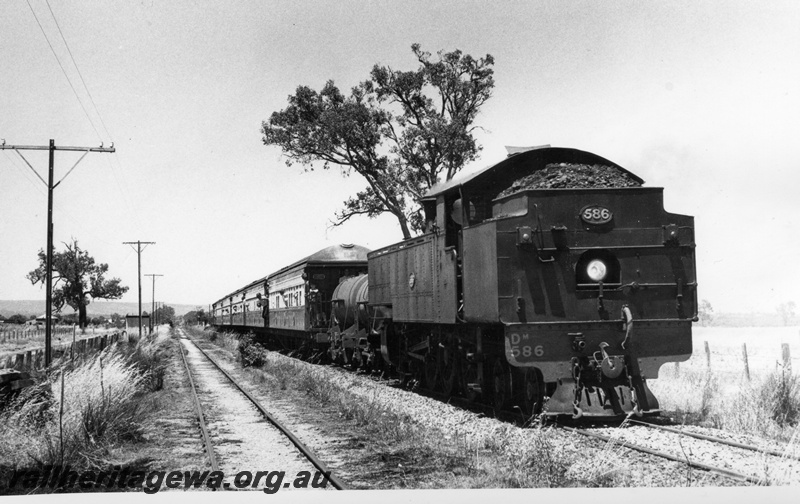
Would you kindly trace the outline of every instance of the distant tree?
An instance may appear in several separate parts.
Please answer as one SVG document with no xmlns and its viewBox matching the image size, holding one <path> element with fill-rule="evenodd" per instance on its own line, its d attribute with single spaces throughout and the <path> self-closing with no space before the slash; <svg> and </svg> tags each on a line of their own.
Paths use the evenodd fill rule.
<svg viewBox="0 0 800 504">
<path fill-rule="evenodd" d="M 69 325 L 78 324 L 79 320 L 78 319 L 78 314 L 76 313 L 73 313 L 62 316 L 61 321 L 64 324 Z"/>
<path fill-rule="evenodd" d="M 53 252 L 53 303 L 57 311 L 61 310 L 65 304 L 71 307 L 78 312 L 78 320 L 81 328 L 86 327 L 87 317 L 87 307 L 91 299 L 119 299 L 129 288 L 120 285 L 120 279 L 116 278 L 106 279 L 108 264 L 96 264 L 94 258 L 89 255 L 87 251 L 80 249 L 77 240 L 73 240 L 71 244 L 64 243 L 67 249 L 63 252 Z M 39 266 L 28 274 L 27 278 L 34 284 L 40 283 L 44 284 L 46 280 L 46 253 L 40 249 L 39 254 Z"/>
<path fill-rule="evenodd" d="M 300 163 L 311 171 L 313 162 L 321 162 L 324 170 L 336 164 L 346 176 L 353 170 L 366 180 L 367 187 L 344 202 L 344 208 L 335 215 L 334 227 L 357 215 L 377 216 L 388 212 L 398 219 L 404 238 L 410 238 L 412 230 L 421 232 L 424 221 L 418 199 L 443 176 L 448 181 L 469 162 L 475 159 L 481 149 L 473 136 L 475 119 L 482 105 L 490 98 L 494 84 L 492 55 L 477 59 L 458 50 L 448 53 L 438 52 L 438 61 L 430 61 L 430 53 L 421 51 L 419 44 L 414 44 L 411 49 L 421 65 L 415 70 L 399 71 L 375 64 L 369 79 L 352 88 L 348 97 L 330 79 L 320 92 L 300 85 L 284 110 L 274 112 L 262 126 L 263 144 L 279 146 L 287 158 L 287 164 Z"/>
<path fill-rule="evenodd" d="M 790 324 L 794 320 L 795 316 L 796 305 L 794 301 L 790 301 L 781 304 L 776 307 L 778 313 L 781 317 L 785 326 Z"/>
<path fill-rule="evenodd" d="M 174 308 L 170 306 L 165 305 L 158 307 L 154 312 L 153 323 L 154 325 L 157 321 L 159 324 L 174 323 L 175 316 L 175 312 Z"/>
<path fill-rule="evenodd" d="M 11 324 L 24 324 L 31 318 L 21 314 L 15 314 L 11 316 L 6 320 L 6 323 Z"/>
<path fill-rule="evenodd" d="M 204 309 L 197 307 L 196 309 L 186 313 L 183 318 L 183 322 L 188 325 L 194 325 L 201 324 L 205 325 L 209 323 L 209 318 Z"/>
<path fill-rule="evenodd" d="M 703 299 L 699 305 L 698 314 L 699 321 L 702 326 L 706 326 L 711 325 L 714 319 L 714 310 L 711 304 L 707 299 Z"/>
<path fill-rule="evenodd" d="M 113 313 L 110 318 L 111 318 L 111 324 L 116 328 L 124 328 L 125 326 L 126 321 L 125 317 L 117 313 Z"/>
</svg>

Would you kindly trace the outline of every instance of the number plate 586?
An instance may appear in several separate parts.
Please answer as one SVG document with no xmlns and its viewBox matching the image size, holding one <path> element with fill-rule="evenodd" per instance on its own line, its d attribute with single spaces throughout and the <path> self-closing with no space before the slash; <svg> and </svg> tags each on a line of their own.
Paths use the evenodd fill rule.
<svg viewBox="0 0 800 504">
<path fill-rule="evenodd" d="M 613 217 L 613 213 L 608 209 L 599 205 L 590 205 L 583 208 L 580 213 L 580 216 L 583 221 L 588 224 L 597 225 L 605 224 L 611 221 Z"/>
</svg>

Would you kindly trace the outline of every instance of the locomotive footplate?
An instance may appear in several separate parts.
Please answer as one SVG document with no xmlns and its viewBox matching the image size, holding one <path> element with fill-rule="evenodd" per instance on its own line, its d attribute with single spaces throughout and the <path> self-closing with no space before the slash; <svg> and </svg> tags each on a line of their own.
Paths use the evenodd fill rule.
<svg viewBox="0 0 800 504">
<path fill-rule="evenodd" d="M 529 323 L 506 325 L 504 338 L 506 359 L 511 366 L 519 368 L 533 367 L 540 371 L 544 382 L 549 385 L 551 393 L 543 411 L 547 415 L 570 415 L 574 417 L 617 417 L 632 413 L 638 415 L 657 413 L 659 407 L 656 399 L 647 386 L 646 380 L 657 378 L 659 369 L 664 363 L 685 361 L 690 357 L 692 349 L 691 334 L 691 321 L 675 320 L 632 319 L 629 314 L 627 319 L 611 321 Z"/>
<path fill-rule="evenodd" d="M 556 388 L 553 394 L 545 404 L 543 414 L 547 416 L 570 415 L 574 418 L 590 417 L 597 419 L 609 419 L 634 414 L 638 416 L 651 415 L 659 413 L 658 401 L 647 386 L 646 381 L 642 380 L 636 380 L 633 387 L 628 384 L 620 384 L 615 386 L 610 384 L 595 385 L 579 384 L 573 379 L 558 380 Z"/>
</svg>

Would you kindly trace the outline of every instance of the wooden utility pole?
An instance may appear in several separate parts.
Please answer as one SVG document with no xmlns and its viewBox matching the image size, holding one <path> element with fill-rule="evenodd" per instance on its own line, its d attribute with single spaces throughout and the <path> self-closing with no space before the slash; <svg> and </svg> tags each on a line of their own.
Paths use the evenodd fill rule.
<svg viewBox="0 0 800 504">
<path fill-rule="evenodd" d="M 43 183 L 47 186 L 48 194 L 46 268 L 46 300 L 45 343 L 45 368 L 50 366 L 52 359 L 52 272 L 53 250 L 53 191 L 75 168 L 89 152 L 115 153 L 113 142 L 110 148 L 98 147 L 76 147 L 56 146 L 53 139 L 50 139 L 48 146 L 6 145 L 5 140 L 0 143 L 0 150 L 10 149 L 16 152 Z M 54 154 L 56 150 L 85 152 L 58 182 L 54 184 Z M 49 150 L 49 159 L 48 182 L 45 181 L 22 154 L 20 150 Z"/>
<path fill-rule="evenodd" d="M 142 313 L 142 307 L 141 268 L 141 254 L 142 250 L 141 246 L 144 245 L 155 244 L 155 242 L 147 242 L 137 241 L 135 242 L 123 242 L 123 244 L 137 245 L 136 249 L 138 258 L 138 316 L 139 336 L 139 340 L 141 340 L 142 332 L 142 323 L 141 319 Z M 151 318 L 152 320 L 152 313 Z"/>
<path fill-rule="evenodd" d="M 145 276 L 152 276 L 152 298 L 150 322 L 150 335 L 153 331 L 153 319 L 155 315 L 156 311 L 155 306 L 155 277 L 165 276 L 162 274 L 145 274 Z"/>
</svg>

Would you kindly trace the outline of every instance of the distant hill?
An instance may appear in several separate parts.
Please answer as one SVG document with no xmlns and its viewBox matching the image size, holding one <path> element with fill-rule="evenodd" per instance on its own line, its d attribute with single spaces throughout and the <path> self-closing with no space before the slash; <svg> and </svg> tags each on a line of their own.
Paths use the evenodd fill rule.
<svg viewBox="0 0 800 504">
<path fill-rule="evenodd" d="M 45 300 L 30 300 L 14 301 L 0 300 L 0 315 L 7 317 L 18 314 L 34 317 L 44 314 L 46 306 Z M 109 316 L 115 313 L 122 315 L 138 313 L 138 303 L 107 301 L 98 300 L 88 305 L 87 312 L 90 317 L 99 316 Z M 174 308 L 176 315 L 182 315 L 199 307 L 206 308 L 204 305 L 196 305 L 174 304 L 167 302 L 165 304 Z M 143 302 L 142 307 L 142 311 L 151 312 L 151 303 L 147 302 Z M 75 312 L 72 308 L 65 306 L 61 313 L 67 315 Z"/>
</svg>

